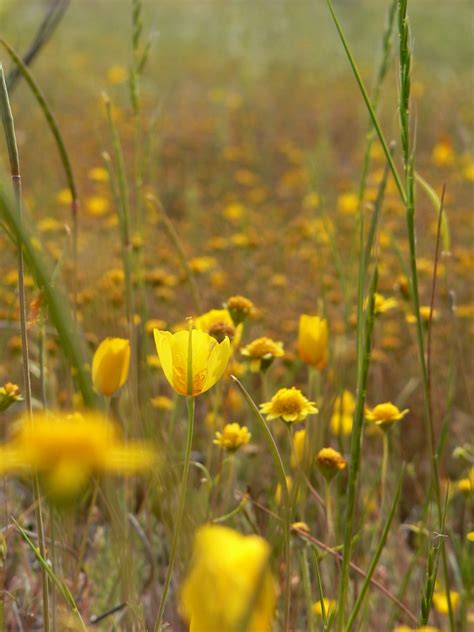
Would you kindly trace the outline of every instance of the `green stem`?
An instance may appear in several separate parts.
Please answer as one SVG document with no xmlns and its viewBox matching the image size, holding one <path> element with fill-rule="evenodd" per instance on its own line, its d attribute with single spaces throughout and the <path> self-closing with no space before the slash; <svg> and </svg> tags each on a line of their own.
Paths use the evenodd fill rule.
<svg viewBox="0 0 474 632">
<path fill-rule="evenodd" d="M 276 443 L 265 420 L 259 411 L 257 406 L 244 386 L 236 377 L 232 375 L 232 379 L 237 385 L 243 394 L 254 416 L 262 430 L 263 434 L 271 453 L 280 480 L 284 510 L 283 522 L 284 542 L 284 550 L 286 571 L 285 584 L 284 624 L 283 631 L 289 632 L 291 591 L 290 525 L 290 513 L 291 509 L 290 498 L 284 465 Z"/>
<path fill-rule="evenodd" d="M 186 496 L 189 473 L 189 468 L 194 426 L 195 398 L 191 396 L 187 397 L 188 417 L 188 424 L 184 463 L 177 516 L 175 525 L 169 562 L 166 575 L 158 614 L 154 629 L 157 632 L 161 631 L 162 622 L 170 585 L 181 531 L 182 523 L 186 501 Z"/>
<path fill-rule="evenodd" d="M 300 554 L 300 561 L 302 573 L 304 591 L 306 604 L 308 632 L 315 632 L 314 621 L 314 617 L 312 607 L 313 599 L 312 601 L 311 582 L 307 550 L 305 545 Z"/>
<path fill-rule="evenodd" d="M 389 456 L 389 440 L 388 431 L 383 431 L 383 451 L 381 473 L 381 508 L 380 513 L 383 517 L 386 493 L 386 485 L 388 468 Z"/>
<path fill-rule="evenodd" d="M 332 509 L 331 486 L 330 481 L 325 477 L 325 504 L 327 527 L 327 539 L 330 544 L 333 539 L 334 532 L 333 515 Z"/>
</svg>

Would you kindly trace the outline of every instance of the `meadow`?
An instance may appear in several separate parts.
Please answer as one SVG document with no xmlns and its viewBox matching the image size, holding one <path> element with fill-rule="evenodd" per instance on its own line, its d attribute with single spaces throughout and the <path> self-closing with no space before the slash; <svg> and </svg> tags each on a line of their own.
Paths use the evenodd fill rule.
<svg viewBox="0 0 474 632">
<path fill-rule="evenodd" d="M 442 631 L 467 632 L 474 626 L 474 458 L 472 411 L 474 308 L 472 288 L 473 240 L 473 10 L 469 1 L 345 0 L 196 0 L 5 0 L 0 3 L 0 487 L 0 632 L 112 630 L 192 632 Z M 50 10 L 59 20 L 47 38 L 42 30 L 35 59 L 22 61 Z"/>
</svg>

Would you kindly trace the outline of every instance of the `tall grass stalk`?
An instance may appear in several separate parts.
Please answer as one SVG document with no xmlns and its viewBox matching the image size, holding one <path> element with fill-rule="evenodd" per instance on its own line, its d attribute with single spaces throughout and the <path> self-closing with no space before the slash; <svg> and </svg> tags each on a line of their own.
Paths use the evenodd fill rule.
<svg viewBox="0 0 474 632">
<path fill-rule="evenodd" d="M 0 106 L 2 114 L 2 120 L 9 158 L 12 184 L 18 221 L 22 223 L 22 190 L 20 164 L 15 131 L 15 126 L 4 75 L 3 67 L 0 63 Z M 27 415 L 32 420 L 32 396 L 30 374 L 30 365 L 28 347 L 26 298 L 24 276 L 23 246 L 21 240 L 17 239 L 18 257 L 18 285 L 22 350 L 23 386 Z M 36 507 L 35 512 L 40 554 L 45 559 L 46 551 L 45 533 L 38 477 L 33 474 L 33 490 Z M 48 632 L 50 628 L 50 616 L 48 574 L 42 565 L 41 575 L 42 579 L 43 616 L 44 630 Z"/>
<path fill-rule="evenodd" d="M 78 263 L 79 201 L 77 188 L 72 166 L 67 149 L 55 117 L 42 91 L 27 66 L 16 52 L 5 40 L 0 38 L 0 43 L 5 49 L 16 66 L 17 69 L 30 89 L 45 118 L 57 147 L 71 197 L 72 242 L 73 246 L 73 297 L 74 313 L 76 316 L 77 306 L 77 297 L 78 285 L 77 281 Z"/>
<path fill-rule="evenodd" d="M 353 527 L 357 496 L 357 488 L 360 468 L 364 411 L 373 328 L 374 322 L 374 306 L 378 275 L 377 266 L 375 266 L 368 291 L 368 303 L 365 318 L 364 345 L 363 349 L 359 350 L 360 359 L 358 363 L 356 408 L 354 414 L 354 420 L 351 439 L 351 445 L 347 494 L 347 502 L 345 520 L 343 558 L 340 578 L 337 620 L 337 630 L 342 632 L 345 620 L 345 607 L 349 578 L 349 564 L 351 559 Z"/>
<path fill-rule="evenodd" d="M 401 139 L 404 166 L 406 198 L 406 217 L 409 248 L 410 278 L 412 300 L 416 321 L 416 331 L 419 362 L 422 374 L 424 397 L 426 428 L 430 448 L 432 468 L 432 478 L 438 515 L 438 527 L 441 528 L 443 513 L 436 447 L 432 403 L 430 372 L 425 354 L 425 342 L 422 317 L 420 311 L 420 303 L 416 254 L 415 199 L 415 182 L 414 155 L 411 140 L 410 101 L 411 75 L 411 48 L 409 23 L 407 13 L 408 0 L 399 0 L 398 11 L 398 22 L 400 43 L 399 48 L 400 81 L 399 98 L 399 108 Z M 449 616 L 450 630 L 454 632 L 454 615 L 450 597 L 449 582 L 449 571 L 444 543 L 442 543 L 442 557 Z M 434 297 L 433 291 L 430 313 L 429 327 L 431 330 Z M 436 278 L 436 272 L 439 241 L 438 240 L 436 253 L 434 278 Z M 442 200 L 439 216 L 441 221 L 442 213 Z"/>
<path fill-rule="evenodd" d="M 366 576 L 346 625 L 346 632 L 350 632 L 365 598 L 367 592 L 369 588 L 371 579 L 375 571 L 379 559 L 385 546 L 386 542 L 399 500 L 404 476 L 404 465 L 400 474 L 395 495 L 384 527 L 375 551 L 372 557 Z"/>
<path fill-rule="evenodd" d="M 187 433 L 183 471 L 181 481 L 178 509 L 174 529 L 169 561 L 164 583 L 157 617 L 154 628 L 155 632 L 161 632 L 162 628 L 162 622 L 175 563 L 186 502 L 186 497 L 189 475 L 189 469 L 194 427 L 195 403 L 195 399 L 192 395 L 193 389 L 193 364 L 192 335 L 193 327 L 191 319 L 189 325 L 188 357 L 187 360 L 187 389 L 188 395 L 186 398 L 188 414 Z"/>
</svg>

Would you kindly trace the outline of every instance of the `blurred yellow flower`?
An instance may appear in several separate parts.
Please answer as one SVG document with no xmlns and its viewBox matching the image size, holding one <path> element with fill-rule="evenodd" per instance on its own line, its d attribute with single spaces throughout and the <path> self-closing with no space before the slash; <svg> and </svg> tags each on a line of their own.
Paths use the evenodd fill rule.
<svg viewBox="0 0 474 632">
<path fill-rule="evenodd" d="M 241 336 L 242 328 L 236 328 L 233 323 L 232 319 L 227 309 L 212 309 L 194 319 L 194 323 L 195 327 L 207 333 L 219 342 L 220 342 L 227 336 L 234 346 L 238 344 Z"/>
<path fill-rule="evenodd" d="M 450 142 L 446 141 L 441 141 L 434 146 L 431 155 L 433 163 L 437 166 L 449 166 L 453 164 L 455 156 L 453 148 Z"/>
<path fill-rule="evenodd" d="M 330 447 L 320 449 L 316 456 L 316 460 L 318 467 L 325 478 L 330 479 L 339 471 L 345 469 L 347 466 L 347 461 L 339 452 Z"/>
<path fill-rule="evenodd" d="M 291 423 L 290 424 L 306 420 L 307 416 L 318 412 L 314 402 L 309 401 L 298 388 L 292 387 L 279 389 L 269 402 L 262 403 L 260 406 L 261 413 L 265 415 L 270 420 L 280 418 L 287 423 Z"/>
<path fill-rule="evenodd" d="M 96 182 L 107 182 L 109 178 L 108 170 L 102 167 L 94 167 L 89 170 L 88 175 L 90 179 Z"/>
<path fill-rule="evenodd" d="M 366 407 L 365 412 L 365 417 L 368 422 L 372 422 L 374 423 L 383 430 L 387 430 L 393 423 L 402 419 L 408 414 L 409 409 L 405 409 L 401 411 L 393 404 L 390 401 L 376 405 L 373 409 Z"/>
<path fill-rule="evenodd" d="M 94 355 L 92 365 L 92 379 L 95 390 L 105 396 L 111 396 L 123 386 L 128 377 L 130 362 L 130 343 L 127 339 L 119 338 L 106 338 L 101 342 Z"/>
<path fill-rule="evenodd" d="M 152 398 L 151 398 L 150 402 L 153 407 L 159 410 L 166 411 L 170 410 L 174 407 L 173 400 L 168 397 L 164 396 L 157 396 Z"/>
<path fill-rule="evenodd" d="M 359 200 L 357 194 L 349 192 L 341 194 L 338 198 L 337 203 L 338 210 L 342 213 L 346 215 L 353 215 L 357 212 L 359 204 Z"/>
<path fill-rule="evenodd" d="M 103 196 L 90 196 L 85 201 L 85 207 L 88 213 L 93 216 L 103 216 L 108 212 L 109 208 L 109 202 L 107 198 Z"/>
<path fill-rule="evenodd" d="M 250 369 L 252 372 L 256 372 L 267 369 L 275 358 L 284 356 L 283 343 L 274 341 L 267 337 L 262 337 L 254 340 L 245 347 L 241 349 L 241 354 L 249 358 L 250 358 Z"/>
<path fill-rule="evenodd" d="M 333 435 L 337 436 L 341 435 L 346 436 L 350 435 L 352 431 L 353 415 L 355 408 L 355 399 L 352 393 L 345 389 L 340 396 L 336 397 L 333 406 L 332 415 L 330 421 L 330 429 Z"/>
<path fill-rule="evenodd" d="M 126 81 L 128 76 L 127 69 L 123 66 L 117 64 L 110 67 L 107 72 L 107 81 L 113 85 L 123 83 Z"/>
<path fill-rule="evenodd" d="M 154 334 L 156 347 L 159 358 L 166 378 L 175 391 L 182 395 L 197 396 L 211 388 L 222 376 L 227 366 L 231 353 L 230 340 L 226 337 L 220 344 L 208 334 L 198 329 L 193 329 L 191 333 L 192 347 L 192 374 L 191 378 L 192 388 L 191 392 L 188 391 L 188 356 L 190 335 L 189 331 L 179 331 L 174 334 L 168 331 L 162 331 L 155 329 Z"/>
<path fill-rule="evenodd" d="M 310 316 L 304 314 L 300 316 L 298 338 L 298 352 L 302 361 L 321 370 L 327 365 L 328 353 L 328 321 L 317 316 Z"/>
<path fill-rule="evenodd" d="M 255 535 L 245 536 L 229 528 L 216 525 L 206 525 L 198 529 L 195 537 L 192 562 L 181 592 L 181 612 L 190 625 L 190 632 L 236 632 L 241 629 L 247 632 L 270 632 L 274 615 L 276 597 L 274 583 L 269 567 L 270 547 L 264 539 Z M 246 628 L 241 627 L 247 614 L 249 618 Z"/>
<path fill-rule="evenodd" d="M 241 426 L 237 423 L 226 424 L 221 432 L 217 431 L 213 443 L 230 452 L 234 452 L 243 445 L 248 444 L 251 438 L 251 435 L 246 426 Z"/>
<path fill-rule="evenodd" d="M 392 298 L 386 298 L 381 294 L 376 292 L 374 295 L 374 314 L 378 315 L 382 314 L 388 311 L 397 307 L 398 303 L 396 299 L 391 297 Z"/>
<path fill-rule="evenodd" d="M 115 425 L 100 414 L 91 412 L 83 415 L 77 413 L 69 415 L 62 413 L 53 414 L 41 412 L 35 414 L 31 420 L 25 416 L 21 420 L 9 442 L 0 447 L 0 474 L 20 472 L 31 470 L 38 475 L 47 492 L 56 500 L 64 500 L 76 495 L 84 488 L 90 476 L 105 474 L 121 474 L 126 475 L 150 469 L 154 461 L 153 453 L 145 444 L 134 442 L 125 443 Z"/>
<path fill-rule="evenodd" d="M 444 591 L 439 591 L 435 590 L 433 597 L 433 605 L 436 611 L 442 614 L 448 614 L 449 610 L 447 596 Z M 450 591 L 450 597 L 451 605 L 454 611 L 458 607 L 459 603 L 459 593 L 455 591 Z"/>
<path fill-rule="evenodd" d="M 469 493 L 474 491 L 474 465 L 469 470 L 468 476 L 464 478 L 458 480 L 456 483 L 457 490 L 461 492 L 467 492 Z"/>
<path fill-rule="evenodd" d="M 336 607 L 336 600 L 324 597 L 323 600 L 326 617 L 334 611 Z M 315 614 L 322 617 L 322 609 L 321 600 L 314 602 L 312 609 Z"/>
<path fill-rule="evenodd" d="M 8 382 L 0 388 L 0 412 L 7 410 L 12 404 L 23 399 L 20 393 L 20 389 L 18 385 Z"/>
<path fill-rule="evenodd" d="M 295 432 L 293 438 L 293 442 L 292 451 L 290 459 L 290 463 L 291 467 L 296 468 L 302 463 L 305 455 L 306 439 L 306 429 L 302 429 Z"/>
<path fill-rule="evenodd" d="M 250 316 L 251 316 L 255 309 L 252 301 L 242 296 L 231 296 L 226 302 L 225 306 L 229 313 L 233 322 L 236 327 L 246 320 Z"/>
</svg>

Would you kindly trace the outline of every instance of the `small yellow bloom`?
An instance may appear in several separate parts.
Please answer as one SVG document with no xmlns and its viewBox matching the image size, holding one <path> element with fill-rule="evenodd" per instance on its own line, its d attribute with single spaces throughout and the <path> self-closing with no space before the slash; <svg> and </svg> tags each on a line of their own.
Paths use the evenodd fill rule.
<svg viewBox="0 0 474 632">
<path fill-rule="evenodd" d="M 106 214 L 109 210 L 109 202 L 107 198 L 103 196 L 92 196 L 87 198 L 85 202 L 85 206 L 88 213 L 93 216 L 102 216 Z"/>
<path fill-rule="evenodd" d="M 190 333 L 186 331 L 179 331 L 174 334 L 168 331 L 154 330 L 154 336 L 158 355 L 166 378 L 175 391 L 182 395 L 197 396 L 211 388 L 222 376 L 227 366 L 231 353 L 230 340 L 226 337 L 220 344 L 208 334 L 198 329 L 193 329 L 191 333 L 192 345 L 192 392 L 188 392 L 188 358 Z"/>
<path fill-rule="evenodd" d="M 305 455 L 306 441 L 306 429 L 302 429 L 295 432 L 293 438 L 293 447 L 291 455 L 290 462 L 292 468 L 297 468 L 303 461 Z"/>
<path fill-rule="evenodd" d="M 336 607 L 336 601 L 333 599 L 329 599 L 325 597 L 323 599 L 326 617 L 334 611 Z M 320 600 L 313 603 L 313 612 L 317 615 L 322 617 L 322 609 L 321 602 Z"/>
<path fill-rule="evenodd" d="M 428 326 L 430 318 L 431 309 L 429 305 L 420 306 L 420 316 L 422 321 L 425 326 Z M 406 314 L 406 322 L 411 324 L 416 323 L 416 318 L 415 314 Z M 434 321 L 438 320 L 439 316 L 439 312 L 435 309 L 433 311 L 432 320 Z"/>
<path fill-rule="evenodd" d="M 23 399 L 20 393 L 20 390 L 18 385 L 8 382 L 3 385 L 0 389 L 0 412 L 7 410 L 12 404 Z"/>
<path fill-rule="evenodd" d="M 250 370 L 253 372 L 257 372 L 268 368 L 275 358 L 284 356 L 283 343 L 274 341 L 267 337 L 262 337 L 254 340 L 241 350 L 241 354 L 249 358 L 250 358 Z"/>
<path fill-rule="evenodd" d="M 435 165 L 440 167 L 447 166 L 451 166 L 454 162 L 455 154 L 452 146 L 449 141 L 441 141 L 433 147 L 432 154 L 432 160 Z"/>
<path fill-rule="evenodd" d="M 368 422 L 372 422 L 374 423 L 383 430 L 390 428 L 393 423 L 402 419 L 408 414 L 409 409 L 405 409 L 401 411 L 393 404 L 390 401 L 376 405 L 373 409 L 366 407 L 365 412 L 365 417 Z"/>
<path fill-rule="evenodd" d="M 278 483 L 276 487 L 275 494 L 275 503 L 279 505 L 282 501 L 282 488 L 281 483 Z M 290 495 L 292 490 L 293 484 L 293 478 L 288 475 L 284 478 L 286 478 L 286 481 L 288 492 Z M 299 493 L 298 496 L 299 498 Z"/>
<path fill-rule="evenodd" d="M 56 195 L 56 200 L 61 204 L 67 205 L 72 203 L 72 197 L 70 189 L 66 188 L 59 190 Z"/>
<path fill-rule="evenodd" d="M 300 316 L 298 339 L 298 352 L 302 361 L 321 370 L 327 365 L 328 353 L 328 326 L 327 321 L 316 316 L 309 316 L 304 314 Z"/>
<path fill-rule="evenodd" d="M 174 405 L 173 400 L 168 397 L 164 396 L 157 396 L 152 398 L 151 398 L 150 402 L 153 407 L 159 410 L 168 411 L 172 409 Z"/>
<path fill-rule="evenodd" d="M 335 399 L 332 414 L 330 421 L 330 428 L 333 435 L 337 436 L 341 435 L 346 436 L 350 435 L 352 431 L 353 419 L 353 415 L 355 408 L 355 399 L 352 393 L 345 389 L 342 394 Z"/>
<path fill-rule="evenodd" d="M 470 493 L 474 491 L 474 465 L 470 469 L 467 477 L 460 479 L 456 482 L 457 491 Z"/>
<path fill-rule="evenodd" d="M 234 452 L 243 445 L 248 444 L 251 438 L 251 435 L 246 426 L 241 426 L 237 423 L 231 423 L 225 425 L 222 432 L 216 431 L 213 443 L 230 452 Z"/>
<path fill-rule="evenodd" d="M 232 319 L 229 313 L 226 309 L 212 309 L 207 312 L 197 317 L 194 321 L 195 327 L 207 333 L 219 342 L 222 342 L 226 335 L 232 343 L 234 347 L 240 342 L 242 328 L 234 326 Z"/>
<path fill-rule="evenodd" d="M 332 448 L 328 447 L 320 450 L 316 456 L 316 462 L 321 472 L 327 479 L 331 479 L 337 472 L 346 468 L 347 466 L 347 461 L 340 453 Z"/>
<path fill-rule="evenodd" d="M 381 294 L 376 292 L 374 295 L 374 311 L 375 315 L 380 315 L 388 311 L 397 307 L 398 303 L 396 299 L 392 297 L 390 298 L 386 298 Z"/>
<path fill-rule="evenodd" d="M 130 344 L 127 339 L 119 338 L 107 338 L 101 342 L 94 355 L 92 365 L 92 379 L 94 387 L 99 393 L 105 396 L 111 396 L 123 386 L 128 377 L 130 361 Z"/>
<path fill-rule="evenodd" d="M 307 533 L 310 533 L 310 528 L 308 524 L 306 522 L 302 521 L 298 521 L 291 524 L 291 529 L 298 531 L 298 530 L 303 531 Z"/>
<path fill-rule="evenodd" d="M 233 322 L 236 327 L 243 322 L 250 316 L 252 315 L 255 309 L 253 303 L 248 299 L 242 296 L 231 296 L 228 300 L 225 306 L 227 309 L 231 317 Z"/>
<path fill-rule="evenodd" d="M 205 525 L 198 530 L 195 537 L 193 556 L 190 569 L 184 582 L 181 594 L 181 612 L 190 625 L 190 632 L 235 632 L 250 607 L 252 612 L 245 632 L 270 632 L 272 626 L 276 598 L 274 583 L 269 567 L 270 547 L 264 539 L 255 535 L 246 536 L 226 527 L 215 525 Z"/>
<path fill-rule="evenodd" d="M 305 420 L 308 415 L 319 412 L 314 403 L 308 400 L 299 389 L 292 387 L 279 389 L 270 402 L 266 402 L 260 405 L 261 412 L 270 420 L 276 419 L 281 417 L 285 422 L 291 424 Z"/>
<path fill-rule="evenodd" d="M 64 500 L 76 495 L 84 488 L 90 476 L 110 473 L 126 475 L 149 469 L 153 464 L 154 458 L 152 453 L 146 445 L 141 443 L 124 443 L 118 430 L 113 423 L 96 413 L 64 415 L 64 413 L 50 414 L 44 412 L 35 414 L 32 420 L 26 417 L 22 418 L 11 440 L 0 448 L 0 474 L 22 472 L 30 470 L 36 473 L 50 495 L 56 500 Z"/>
<path fill-rule="evenodd" d="M 449 610 L 447 596 L 445 592 L 435 591 L 433 595 L 433 605 L 437 612 L 441 614 L 448 614 Z M 459 602 L 459 593 L 455 591 L 449 591 L 450 599 L 453 610 L 457 609 Z"/>
<path fill-rule="evenodd" d="M 466 539 L 470 542 L 474 542 L 474 531 L 471 531 L 466 534 Z"/>
<path fill-rule="evenodd" d="M 110 67 L 107 72 L 107 81 L 113 85 L 123 83 L 126 81 L 128 76 L 127 69 L 123 66 L 117 64 Z"/>
<path fill-rule="evenodd" d="M 347 192 L 339 195 L 337 202 L 338 210 L 342 213 L 346 215 L 353 215 L 357 212 L 359 205 L 359 199 L 356 193 Z"/>
<path fill-rule="evenodd" d="M 96 182 L 107 182 L 109 178 L 108 170 L 102 167 L 94 167 L 89 170 L 88 175 L 90 179 Z"/>
</svg>

